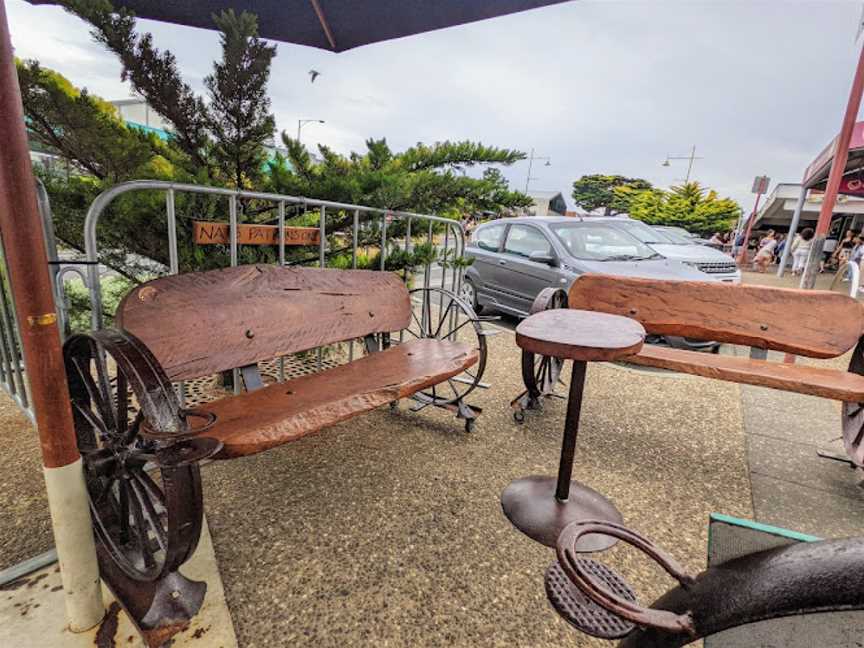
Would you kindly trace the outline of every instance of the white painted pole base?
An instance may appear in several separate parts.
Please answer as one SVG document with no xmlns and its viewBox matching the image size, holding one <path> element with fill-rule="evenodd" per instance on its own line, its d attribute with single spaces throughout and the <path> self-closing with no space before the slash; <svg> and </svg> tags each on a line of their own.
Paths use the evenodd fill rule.
<svg viewBox="0 0 864 648">
<path fill-rule="evenodd" d="M 88 500 L 81 458 L 73 463 L 60 468 L 44 468 L 44 473 L 55 541 L 64 592 L 67 618 L 71 632 L 83 632 L 100 623 L 104 616 L 100 579 Z"/>
</svg>

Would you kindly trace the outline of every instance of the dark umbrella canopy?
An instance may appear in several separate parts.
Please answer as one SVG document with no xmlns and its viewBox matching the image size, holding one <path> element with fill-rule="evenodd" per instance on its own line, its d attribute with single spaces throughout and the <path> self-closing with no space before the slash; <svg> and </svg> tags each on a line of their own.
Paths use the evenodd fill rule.
<svg viewBox="0 0 864 648">
<path fill-rule="evenodd" d="M 570 0 L 233 0 L 115 0 L 115 6 L 123 6 L 133 11 L 137 17 L 210 29 L 216 28 L 210 16 L 228 8 L 255 13 L 259 19 L 259 32 L 262 37 L 340 52 L 364 45 L 564 2 Z M 33 4 L 57 4 L 51 0 L 29 0 Z"/>
</svg>

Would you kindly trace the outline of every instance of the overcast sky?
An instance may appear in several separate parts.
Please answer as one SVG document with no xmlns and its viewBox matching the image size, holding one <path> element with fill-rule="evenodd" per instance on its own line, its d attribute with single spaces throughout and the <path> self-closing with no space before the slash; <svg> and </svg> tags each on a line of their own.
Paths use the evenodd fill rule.
<svg viewBox="0 0 864 648">
<path fill-rule="evenodd" d="M 579 1 L 370 46 L 340 54 L 280 43 L 269 87 L 278 127 L 295 134 L 298 117 L 325 119 L 326 125 L 308 125 L 302 133 L 305 144 L 324 143 L 341 152 L 363 149 L 366 137 L 385 137 L 395 150 L 419 142 L 470 139 L 551 157 L 551 167 L 535 164 L 531 189 L 560 190 L 569 199 L 571 181 L 587 173 L 616 173 L 643 177 L 663 187 L 684 178 L 687 161 L 674 161 L 670 168 L 660 166 L 666 155 L 683 156 L 696 145 L 695 178 L 750 207 L 753 176 L 767 173 L 775 181 L 798 181 L 808 163 L 839 129 L 859 50 L 854 41 L 862 4 L 859 0 L 694 1 L 690 0 Z M 106 99 L 129 97 L 115 57 L 93 43 L 83 22 L 54 7 L 35 7 L 18 0 L 6 3 L 17 56 L 36 59 Z M 141 20 L 138 27 L 153 32 L 157 46 L 175 52 L 187 81 L 198 90 L 220 50 L 215 32 Z M 514 188 L 524 189 L 528 162 L 522 162 L 504 170 Z M 308 71 L 314 67 L 322 75 L 310 85 Z"/>
</svg>

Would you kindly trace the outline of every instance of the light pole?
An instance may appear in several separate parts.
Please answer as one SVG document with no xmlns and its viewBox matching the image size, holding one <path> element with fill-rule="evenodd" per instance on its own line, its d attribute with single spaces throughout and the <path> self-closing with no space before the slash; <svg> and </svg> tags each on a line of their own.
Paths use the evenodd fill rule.
<svg viewBox="0 0 864 648">
<path fill-rule="evenodd" d="M 529 165 L 527 174 L 526 178 L 525 193 L 527 194 L 530 182 L 533 179 L 538 179 L 531 177 L 531 173 L 533 166 L 533 160 L 545 160 L 545 166 L 551 166 L 551 158 L 547 156 L 534 156 L 534 150 L 532 147 L 530 156 L 528 157 Z"/>
<path fill-rule="evenodd" d="M 697 146 L 693 145 L 689 156 L 667 156 L 665 160 L 662 164 L 663 167 L 671 167 L 670 160 L 687 160 L 689 161 L 687 173 L 685 180 L 685 184 L 689 183 L 694 161 L 698 159 L 703 159 L 705 158 L 695 156 Z"/>
<path fill-rule="evenodd" d="M 316 123 L 324 124 L 325 122 L 324 120 L 316 119 L 298 119 L 297 134 L 297 139 L 298 144 L 300 141 L 301 131 L 302 127 L 308 123 Z"/>
</svg>

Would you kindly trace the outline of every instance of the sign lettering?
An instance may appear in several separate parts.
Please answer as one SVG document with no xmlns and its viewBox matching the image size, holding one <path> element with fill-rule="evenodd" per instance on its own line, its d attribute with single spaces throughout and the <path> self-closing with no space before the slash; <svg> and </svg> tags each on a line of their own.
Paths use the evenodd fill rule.
<svg viewBox="0 0 864 648">
<path fill-rule="evenodd" d="M 237 238 L 238 244 L 249 245 L 279 245 L 279 239 L 278 226 L 240 224 L 237 228 Z M 226 223 L 201 221 L 193 221 L 193 238 L 195 243 L 199 245 L 217 244 L 228 245 L 230 241 L 230 225 Z M 320 229 L 313 227 L 284 227 L 285 246 L 305 246 L 318 245 L 320 241 Z"/>
</svg>

